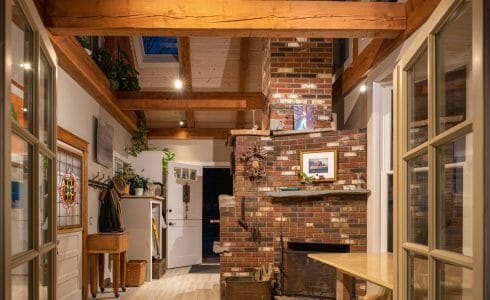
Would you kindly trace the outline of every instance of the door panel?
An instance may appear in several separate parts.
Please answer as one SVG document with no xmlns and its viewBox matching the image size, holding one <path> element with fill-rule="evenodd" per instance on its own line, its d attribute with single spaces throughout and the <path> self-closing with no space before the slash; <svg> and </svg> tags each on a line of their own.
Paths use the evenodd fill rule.
<svg viewBox="0 0 490 300">
<path fill-rule="evenodd" d="M 57 272 L 58 299 L 81 299 L 82 297 L 82 231 L 78 232 L 58 235 L 58 239 Z"/>
<path fill-rule="evenodd" d="M 168 227 L 167 234 L 167 251 L 168 267 L 171 268 L 202 263 L 202 239 L 201 235 L 202 231 L 202 167 L 200 166 L 176 162 L 169 163 L 169 171 L 167 183 L 167 223 Z M 190 185 L 190 201 L 185 205 L 183 194 L 185 184 Z M 195 171 L 195 176 L 190 174 Z"/>
</svg>

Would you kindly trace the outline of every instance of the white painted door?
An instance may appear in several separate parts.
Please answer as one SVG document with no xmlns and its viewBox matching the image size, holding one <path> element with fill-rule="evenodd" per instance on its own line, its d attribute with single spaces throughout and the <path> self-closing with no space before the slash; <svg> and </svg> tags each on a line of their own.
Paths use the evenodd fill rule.
<svg viewBox="0 0 490 300">
<path fill-rule="evenodd" d="M 63 300 L 78 300 L 82 299 L 82 230 L 78 232 L 62 234 L 58 234 L 57 238 L 58 242 L 57 255 L 57 287 L 58 299 Z"/>
<path fill-rule="evenodd" d="M 202 166 L 176 162 L 169 163 L 169 172 L 167 182 L 167 217 L 166 219 L 168 227 L 167 234 L 167 251 L 168 267 L 171 268 L 193 265 L 202 263 L 202 201 L 203 197 L 202 180 Z M 190 185 L 190 201 L 186 204 L 184 201 L 183 193 L 185 184 Z"/>
</svg>

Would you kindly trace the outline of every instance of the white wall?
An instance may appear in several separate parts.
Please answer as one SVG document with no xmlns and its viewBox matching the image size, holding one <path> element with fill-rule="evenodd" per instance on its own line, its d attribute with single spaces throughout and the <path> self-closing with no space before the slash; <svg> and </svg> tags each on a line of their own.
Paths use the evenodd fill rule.
<svg viewBox="0 0 490 300">
<path fill-rule="evenodd" d="M 89 178 L 99 172 L 109 175 L 112 175 L 112 168 L 107 168 L 95 162 L 95 117 L 103 120 L 114 128 L 114 138 L 113 145 L 115 151 L 126 157 L 125 150 L 131 137 L 130 133 L 126 130 L 111 116 L 81 87 L 62 69 L 58 67 L 57 90 L 57 117 L 58 125 L 90 143 L 89 148 L 89 159 L 88 174 Z M 97 224 L 98 216 L 98 191 L 89 187 L 88 200 L 88 215 L 89 221 L 88 232 L 89 234 L 98 232 Z"/>
<path fill-rule="evenodd" d="M 175 161 L 181 162 L 214 163 L 228 164 L 230 160 L 231 147 L 226 147 L 225 140 L 150 140 L 150 145 L 162 148 L 167 148 L 176 153 Z"/>
</svg>

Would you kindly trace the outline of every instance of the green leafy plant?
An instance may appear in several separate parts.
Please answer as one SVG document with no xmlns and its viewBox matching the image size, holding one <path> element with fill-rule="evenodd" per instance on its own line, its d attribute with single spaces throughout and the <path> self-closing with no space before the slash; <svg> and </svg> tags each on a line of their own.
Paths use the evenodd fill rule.
<svg viewBox="0 0 490 300">
<path fill-rule="evenodd" d="M 168 163 L 174 159 L 176 154 L 167 148 L 163 148 L 165 149 L 162 149 L 162 172 L 163 174 L 167 174 L 168 170 Z"/>
<path fill-rule="evenodd" d="M 126 147 L 126 152 L 134 157 L 135 157 L 140 153 L 145 150 L 149 150 L 147 140 L 147 135 L 149 131 L 143 124 L 139 124 L 138 127 L 137 131 L 135 132 L 131 138 L 131 146 L 127 148 Z"/>
<path fill-rule="evenodd" d="M 82 47 L 86 49 L 89 49 L 90 46 L 88 37 L 84 36 L 76 36 L 76 38 Z"/>
<path fill-rule="evenodd" d="M 115 57 L 114 57 L 107 48 L 100 47 L 92 52 L 92 57 L 104 74 L 106 75 L 110 82 L 112 91 L 137 91 L 140 89 L 139 82 L 137 75 L 139 74 L 130 62 L 127 54 L 118 47 Z"/>
<path fill-rule="evenodd" d="M 314 176 L 309 176 L 304 172 L 302 172 L 301 177 L 306 184 L 310 184 L 314 183 L 315 179 L 314 181 Z"/>
<path fill-rule="evenodd" d="M 124 182 L 129 184 L 131 181 L 136 175 L 131 165 L 132 164 L 124 163 L 123 165 L 123 169 L 119 171 L 116 172 L 115 176 L 118 178 L 122 179 Z"/>
<path fill-rule="evenodd" d="M 148 179 L 137 174 L 131 179 L 131 187 L 134 189 L 138 188 L 142 188 L 145 190 L 149 189 L 148 188 Z"/>
</svg>

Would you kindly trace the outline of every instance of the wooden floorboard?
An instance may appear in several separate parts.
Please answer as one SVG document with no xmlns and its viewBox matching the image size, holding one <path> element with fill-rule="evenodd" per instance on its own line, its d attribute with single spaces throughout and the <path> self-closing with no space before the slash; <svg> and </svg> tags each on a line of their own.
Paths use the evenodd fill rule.
<svg viewBox="0 0 490 300">
<path fill-rule="evenodd" d="M 183 268 L 169 269 L 161 279 L 150 282 L 146 282 L 143 286 L 137 288 L 133 287 L 127 289 L 126 293 L 120 293 L 120 300 L 158 300 L 162 299 L 189 300 L 220 300 L 219 274 L 210 274 L 188 273 L 190 267 Z M 106 289 L 104 293 L 97 293 L 97 299 L 115 299 L 111 289 Z"/>
</svg>

